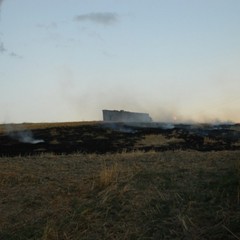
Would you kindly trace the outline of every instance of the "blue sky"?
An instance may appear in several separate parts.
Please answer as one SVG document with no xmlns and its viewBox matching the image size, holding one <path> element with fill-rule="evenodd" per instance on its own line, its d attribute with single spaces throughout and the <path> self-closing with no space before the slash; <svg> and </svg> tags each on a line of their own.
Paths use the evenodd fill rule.
<svg viewBox="0 0 240 240">
<path fill-rule="evenodd" d="M 240 82 L 240 0 L 130 0 L 100 0 L 0 0 L 0 123 L 11 122 L 41 122 L 102 120 L 101 109 L 121 109 L 140 112 L 147 112 L 157 121 L 195 121 L 199 122 L 222 121 L 240 122 L 240 100 L 239 96 Z"/>
</svg>

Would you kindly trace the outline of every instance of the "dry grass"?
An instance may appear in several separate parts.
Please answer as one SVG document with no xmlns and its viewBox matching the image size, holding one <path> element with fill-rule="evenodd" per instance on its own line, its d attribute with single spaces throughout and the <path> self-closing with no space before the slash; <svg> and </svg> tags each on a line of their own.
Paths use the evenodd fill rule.
<svg viewBox="0 0 240 240">
<path fill-rule="evenodd" d="M 155 147 L 166 145 L 179 143 L 184 142 L 184 139 L 177 138 L 173 137 L 172 138 L 168 138 L 163 135 L 159 134 L 150 134 L 145 136 L 144 139 L 139 140 L 135 145 L 136 147 L 143 146 L 157 146 Z"/>
<path fill-rule="evenodd" d="M 56 139 L 52 139 L 54 140 L 50 141 L 50 144 L 55 145 L 59 144 L 60 142 Z"/>
<path fill-rule="evenodd" d="M 231 128 L 230 129 L 234 131 L 240 131 L 240 124 L 236 124 L 238 125 L 231 126 Z"/>
<path fill-rule="evenodd" d="M 99 155 L 91 154 L 87 155 L 79 154 L 64 156 L 49 154 L 28 157 L 0 158 L 0 239 L 39 239 L 43 240 L 58 239 L 174 239 L 240 239 L 239 225 L 240 221 L 240 192 L 240 152 L 211 152 L 207 153 L 178 151 L 160 153 L 152 152 L 146 153 L 140 152 Z"/>
<path fill-rule="evenodd" d="M 219 143 L 220 142 L 216 140 L 209 137 L 204 137 L 203 142 L 203 144 L 208 145 Z"/>
<path fill-rule="evenodd" d="M 233 146 L 238 147 L 240 146 L 240 140 L 237 141 L 237 142 L 233 144 Z"/>
<path fill-rule="evenodd" d="M 12 124 L 0 124 L 0 134 L 6 132 L 4 131 L 8 131 L 9 127 L 12 130 L 16 131 L 20 130 L 19 131 L 28 129 L 29 130 L 40 129 L 44 129 L 60 127 L 75 127 L 85 125 L 95 125 L 98 123 L 102 123 L 98 121 L 83 121 L 81 122 L 61 122 L 49 123 L 45 122 L 41 123 L 30 123 Z"/>
<path fill-rule="evenodd" d="M 110 166 L 106 166 L 106 163 L 105 163 L 103 168 L 100 170 L 99 175 L 99 179 L 97 179 L 97 185 L 99 185 L 101 187 L 106 187 L 110 185 L 110 184 L 114 184 L 118 182 L 118 178 L 120 173 L 120 171 L 119 167 L 117 163 Z"/>
</svg>

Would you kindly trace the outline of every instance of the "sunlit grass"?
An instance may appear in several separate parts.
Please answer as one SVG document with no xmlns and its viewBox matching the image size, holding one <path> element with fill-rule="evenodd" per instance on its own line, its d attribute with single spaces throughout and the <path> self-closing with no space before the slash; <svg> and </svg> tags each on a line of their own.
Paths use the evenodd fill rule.
<svg viewBox="0 0 240 240">
<path fill-rule="evenodd" d="M 136 142 L 135 146 L 137 147 L 142 146 L 154 146 L 158 147 L 159 146 L 163 146 L 171 144 L 181 143 L 184 142 L 184 139 L 173 137 L 170 138 L 160 134 L 151 134 L 147 135 L 142 139 Z"/>
</svg>

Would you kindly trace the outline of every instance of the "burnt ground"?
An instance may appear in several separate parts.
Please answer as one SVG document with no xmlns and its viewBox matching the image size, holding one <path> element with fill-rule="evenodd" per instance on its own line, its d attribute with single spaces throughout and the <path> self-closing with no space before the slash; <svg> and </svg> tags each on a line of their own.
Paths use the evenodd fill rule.
<svg viewBox="0 0 240 240">
<path fill-rule="evenodd" d="M 225 150 L 240 150 L 240 125 L 186 125 L 184 124 L 172 125 L 156 123 L 143 124 L 107 123 L 100 122 L 95 124 L 76 124 L 76 126 L 62 126 L 42 127 L 38 129 L 26 129 L 22 128 L 17 130 L 11 127 L 11 131 L 3 131 L 0 135 L 0 156 L 6 156 L 29 155 L 44 153 L 69 154 L 77 152 L 90 153 L 101 153 L 99 154 L 127 151 L 134 151 L 138 150 L 147 151 L 153 150 L 157 151 L 176 150 L 218 151 Z M 146 142 L 145 144 L 136 144 L 140 141 L 144 139 L 149 135 L 154 136 L 162 136 L 166 139 L 175 139 L 175 141 L 168 141 L 168 144 L 154 144 Z"/>
</svg>

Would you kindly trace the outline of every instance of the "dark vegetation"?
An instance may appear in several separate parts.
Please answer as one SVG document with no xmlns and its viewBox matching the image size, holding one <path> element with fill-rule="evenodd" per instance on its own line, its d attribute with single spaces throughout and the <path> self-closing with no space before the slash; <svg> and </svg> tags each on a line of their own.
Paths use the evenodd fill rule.
<svg viewBox="0 0 240 240">
<path fill-rule="evenodd" d="M 55 126 L 52 124 L 45 128 L 44 124 L 35 130 L 34 125 L 12 125 L 10 131 L 5 131 L 3 125 L 0 134 L 0 156 L 12 156 L 44 153 L 69 154 L 77 152 L 86 153 L 101 153 L 99 154 L 139 150 L 148 151 L 153 150 L 157 151 L 176 150 L 190 150 L 207 151 L 236 150 L 240 149 L 239 139 L 240 139 L 239 125 L 220 125 L 216 126 L 208 125 L 177 125 L 169 127 L 161 124 L 139 124 L 109 123 L 91 123 L 87 124 L 75 123 L 76 124 Z M 169 141 L 168 144 L 150 144 L 144 143 L 143 145 L 135 144 L 150 135 L 153 136 L 162 136 L 168 139 L 174 139 L 177 141 Z M 43 142 L 36 143 L 24 142 L 17 137 L 20 132 L 21 136 L 29 134 L 29 130 L 34 138 L 43 140 Z"/>
</svg>

